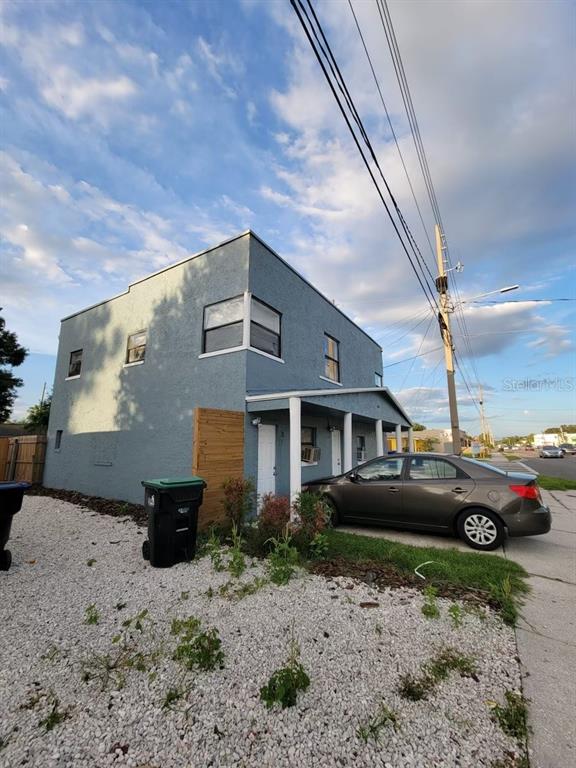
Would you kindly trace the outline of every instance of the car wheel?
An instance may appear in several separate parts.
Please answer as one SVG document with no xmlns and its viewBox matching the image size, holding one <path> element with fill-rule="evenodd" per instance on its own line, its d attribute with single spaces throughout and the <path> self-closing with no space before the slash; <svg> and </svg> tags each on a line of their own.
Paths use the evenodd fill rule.
<svg viewBox="0 0 576 768">
<path fill-rule="evenodd" d="M 339 517 L 339 513 L 336 505 L 332 499 L 328 497 L 324 497 L 324 500 L 329 511 L 330 517 L 330 523 L 332 527 L 336 527 L 340 522 Z"/>
<path fill-rule="evenodd" d="M 12 562 L 12 558 L 10 550 L 2 550 L 0 553 L 0 570 L 5 571 L 9 570 Z"/>
<path fill-rule="evenodd" d="M 150 542 L 146 539 L 142 544 L 142 555 L 144 559 L 149 561 L 150 559 Z"/>
<path fill-rule="evenodd" d="M 489 551 L 495 550 L 502 545 L 505 537 L 505 530 L 503 524 L 497 516 L 486 510 L 479 510 L 470 509 L 459 517 L 457 523 L 457 530 L 460 538 L 470 547 L 478 550 Z"/>
</svg>

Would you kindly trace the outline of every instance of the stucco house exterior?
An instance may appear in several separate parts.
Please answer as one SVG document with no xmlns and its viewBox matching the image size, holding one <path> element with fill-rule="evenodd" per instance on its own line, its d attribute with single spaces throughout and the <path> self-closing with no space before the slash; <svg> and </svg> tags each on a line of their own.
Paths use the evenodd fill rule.
<svg viewBox="0 0 576 768">
<path fill-rule="evenodd" d="M 250 230 L 130 284 L 126 292 L 62 319 L 48 436 L 44 485 L 135 502 L 142 502 L 141 479 L 199 474 L 206 478 L 209 486 L 203 509 L 205 520 L 217 519 L 222 480 L 240 474 L 254 478 L 259 493 L 272 492 L 294 496 L 306 480 L 343 471 L 387 450 L 387 432 L 412 437 L 411 421 L 382 382 L 382 348 Z"/>
</svg>

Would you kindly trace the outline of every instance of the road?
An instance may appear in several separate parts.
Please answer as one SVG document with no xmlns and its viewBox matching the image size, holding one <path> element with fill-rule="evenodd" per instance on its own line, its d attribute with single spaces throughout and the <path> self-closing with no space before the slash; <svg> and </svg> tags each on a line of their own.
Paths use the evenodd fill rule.
<svg viewBox="0 0 576 768">
<path fill-rule="evenodd" d="M 576 455 L 565 456 L 563 459 L 548 459 L 532 458 L 528 456 L 522 456 L 520 460 L 525 464 L 543 475 L 553 476 L 576 481 Z"/>
</svg>

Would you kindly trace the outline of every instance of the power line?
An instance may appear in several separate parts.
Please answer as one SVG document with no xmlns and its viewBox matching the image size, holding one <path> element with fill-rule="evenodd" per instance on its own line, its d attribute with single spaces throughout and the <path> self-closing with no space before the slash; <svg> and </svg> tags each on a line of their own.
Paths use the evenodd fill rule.
<svg viewBox="0 0 576 768">
<path fill-rule="evenodd" d="M 417 358 L 425 356 L 432 353 L 444 349 L 440 346 L 414 356 L 406 358 L 396 362 L 389 364 L 383 366 L 384 369 L 398 365 L 405 362 L 408 362 Z"/>
<path fill-rule="evenodd" d="M 326 79 L 347 125 L 393 227 L 427 300 L 434 311 L 438 308 L 434 294 L 428 284 L 420 263 L 421 255 L 410 232 L 379 164 L 378 160 L 331 49 L 313 8 L 311 1 L 306 0 L 318 31 L 317 32 L 301 0 L 290 0 Z M 419 265 L 420 271 L 415 263 L 401 234 L 396 222 L 380 188 L 347 113 L 338 95 L 336 87 L 342 94 L 351 114 L 351 119 L 355 122 L 372 159 L 377 168 L 386 188 L 406 237 Z M 336 86 L 329 74 L 324 59 L 336 82 Z M 320 42 L 319 33 L 324 43 Z"/>
</svg>

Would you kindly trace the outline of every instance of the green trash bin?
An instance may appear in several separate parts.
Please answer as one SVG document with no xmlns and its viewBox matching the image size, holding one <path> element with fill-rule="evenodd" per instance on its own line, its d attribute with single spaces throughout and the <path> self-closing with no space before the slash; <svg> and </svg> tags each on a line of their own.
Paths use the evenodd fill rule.
<svg viewBox="0 0 576 768">
<path fill-rule="evenodd" d="M 195 476 L 183 478 L 167 478 L 141 481 L 145 491 L 145 505 L 148 515 L 148 538 L 142 545 L 142 555 L 153 567 L 170 567 L 179 562 L 191 560 L 195 557 L 198 516 L 198 512 L 203 500 L 203 494 L 206 484 L 202 478 Z"/>
</svg>

